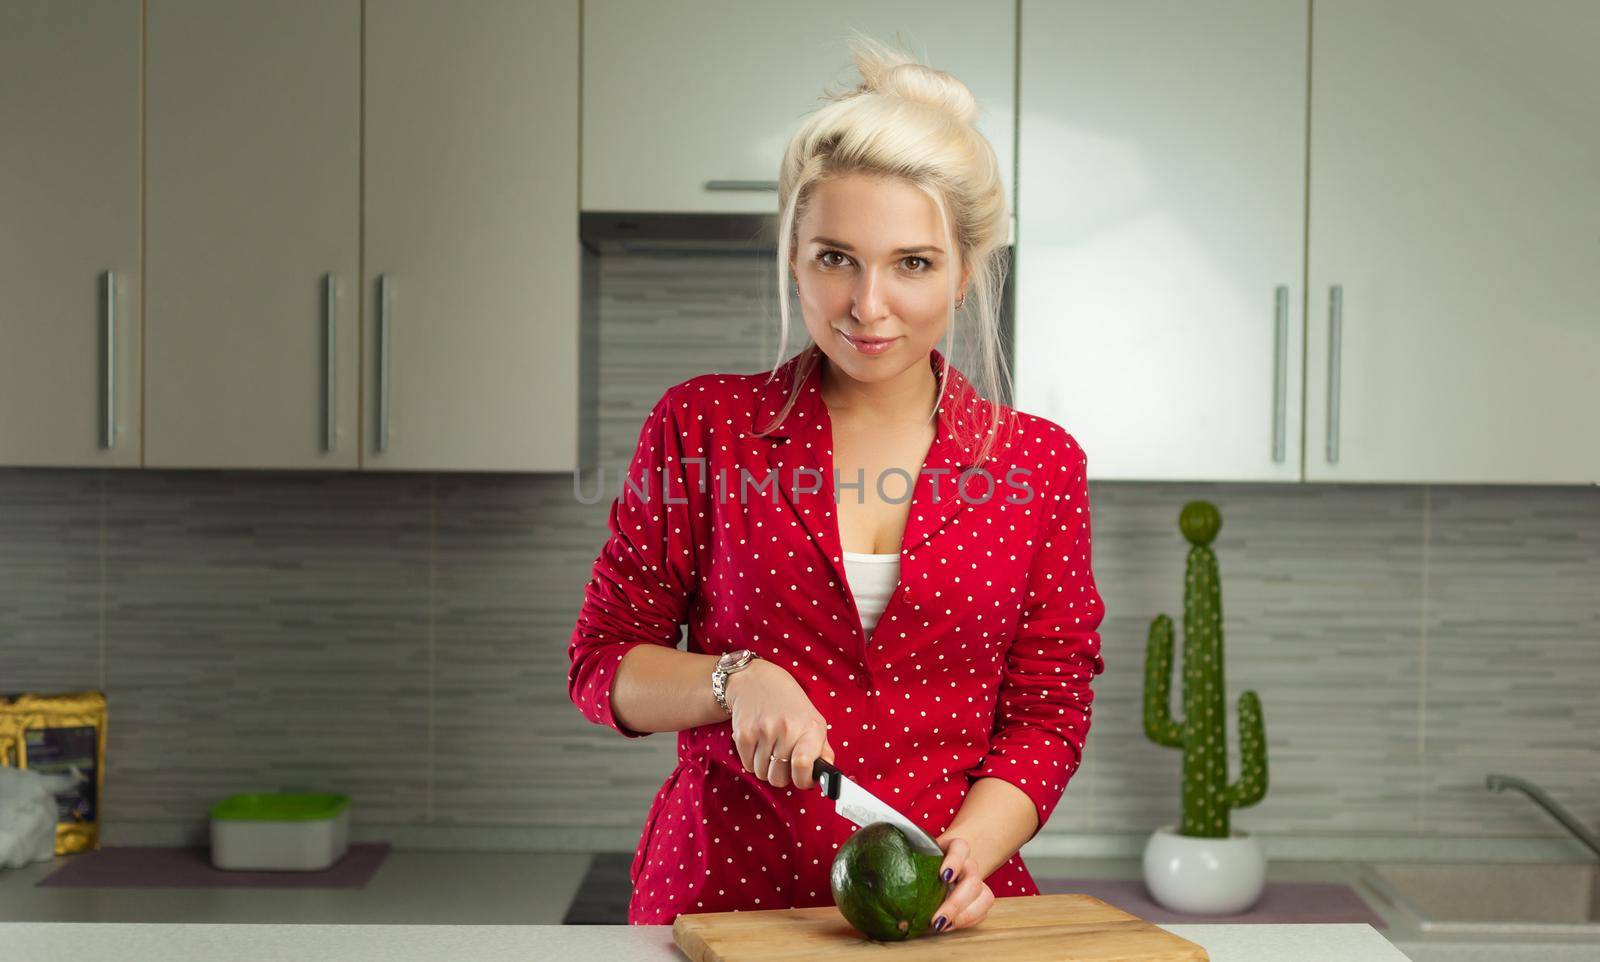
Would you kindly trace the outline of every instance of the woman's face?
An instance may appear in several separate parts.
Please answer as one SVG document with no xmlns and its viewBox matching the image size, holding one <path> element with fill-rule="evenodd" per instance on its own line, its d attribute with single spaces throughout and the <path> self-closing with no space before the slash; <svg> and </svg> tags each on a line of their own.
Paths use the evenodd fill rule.
<svg viewBox="0 0 1600 962">
<path fill-rule="evenodd" d="M 791 258 L 805 325 L 811 337 L 840 372 L 861 381 L 886 381 L 925 361 L 947 331 L 951 309 L 950 270 L 960 268 L 950 257 L 933 200 L 914 186 L 897 179 L 853 174 L 832 179 L 812 189 L 808 208 L 796 226 L 796 245 Z M 893 339 L 874 351 L 852 342 L 851 338 Z M 958 279 L 958 297 L 966 282 L 965 274 Z"/>
</svg>

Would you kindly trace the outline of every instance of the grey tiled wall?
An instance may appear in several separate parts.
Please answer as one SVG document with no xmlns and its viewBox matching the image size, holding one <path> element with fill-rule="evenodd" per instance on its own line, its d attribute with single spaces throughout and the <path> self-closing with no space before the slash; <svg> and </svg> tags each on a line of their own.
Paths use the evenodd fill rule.
<svg viewBox="0 0 1600 962">
<path fill-rule="evenodd" d="M 0 469 L 0 691 L 105 689 L 111 704 L 106 838 L 115 844 L 199 839 L 209 803 L 241 790 L 331 789 L 352 794 L 359 835 L 412 845 L 633 849 L 651 796 L 675 761 L 672 733 L 628 741 L 584 721 L 565 696 L 566 647 L 610 503 L 578 504 L 570 476 Z M 1095 570 L 1109 615 L 1102 628 L 1105 661 L 1085 763 L 1033 850 L 1071 852 L 1078 841 L 1139 838 L 1176 815 L 1180 756 L 1143 738 L 1139 708 L 1147 626 L 1159 611 L 1181 623 L 1184 546 L 1175 524 L 1182 503 L 1203 496 L 1219 504 L 1230 744 L 1236 746 L 1237 693 L 1255 689 L 1264 703 L 1270 760 L 1268 797 L 1234 816 L 1234 826 L 1277 839 L 1312 837 L 1374 841 L 1523 838 L 1580 858 L 1563 831 L 1523 797 L 1486 792 L 1483 775 L 1497 771 L 1531 778 L 1590 825 L 1600 818 L 1600 493 L 1592 488 L 1092 483 Z M 777 348 L 769 259 L 704 254 L 611 256 L 599 259 L 599 431 L 594 450 L 613 487 L 646 411 L 666 386 L 702 372 L 768 370 Z M 805 341 L 797 320 L 789 351 Z"/>
</svg>

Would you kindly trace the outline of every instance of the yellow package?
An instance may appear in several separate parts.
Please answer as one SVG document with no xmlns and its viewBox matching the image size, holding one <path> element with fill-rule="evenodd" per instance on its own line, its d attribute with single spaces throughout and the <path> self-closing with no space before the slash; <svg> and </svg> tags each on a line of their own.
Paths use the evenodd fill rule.
<svg viewBox="0 0 1600 962">
<path fill-rule="evenodd" d="M 0 767 L 8 767 L 15 768 L 20 767 L 20 736 L 14 720 L 6 713 L 0 710 Z M 8 700 L 0 696 L 0 707 L 8 704 Z"/>
<path fill-rule="evenodd" d="M 0 760 L 17 767 L 47 774 L 79 772 L 82 778 L 75 787 L 56 795 L 58 813 L 55 852 L 59 856 L 99 848 L 100 806 L 104 785 L 107 709 L 106 697 L 102 692 L 89 691 L 54 695 L 22 694 L 7 703 L 0 699 Z"/>
</svg>

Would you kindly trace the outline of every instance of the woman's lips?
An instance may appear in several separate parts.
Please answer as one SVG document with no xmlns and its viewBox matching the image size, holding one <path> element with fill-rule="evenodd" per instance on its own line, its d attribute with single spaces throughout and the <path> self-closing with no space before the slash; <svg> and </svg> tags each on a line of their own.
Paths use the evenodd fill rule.
<svg viewBox="0 0 1600 962">
<path fill-rule="evenodd" d="M 879 340 L 859 340 L 839 330 L 840 335 L 859 352 L 869 355 L 875 355 L 882 354 L 901 338 L 897 337 Z"/>
</svg>

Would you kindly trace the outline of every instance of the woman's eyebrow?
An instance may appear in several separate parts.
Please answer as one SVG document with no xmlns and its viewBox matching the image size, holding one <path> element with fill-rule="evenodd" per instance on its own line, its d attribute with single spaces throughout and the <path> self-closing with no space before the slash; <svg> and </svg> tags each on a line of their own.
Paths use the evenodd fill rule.
<svg viewBox="0 0 1600 962">
<path fill-rule="evenodd" d="M 811 238 L 811 243 L 834 247 L 847 251 L 854 252 L 854 248 L 847 243 L 824 237 L 819 236 Z M 943 253 L 943 249 L 932 245 L 924 245 L 916 247 L 904 247 L 896 249 L 893 253 L 900 254 L 915 254 L 923 252 L 930 252 Z"/>
</svg>

